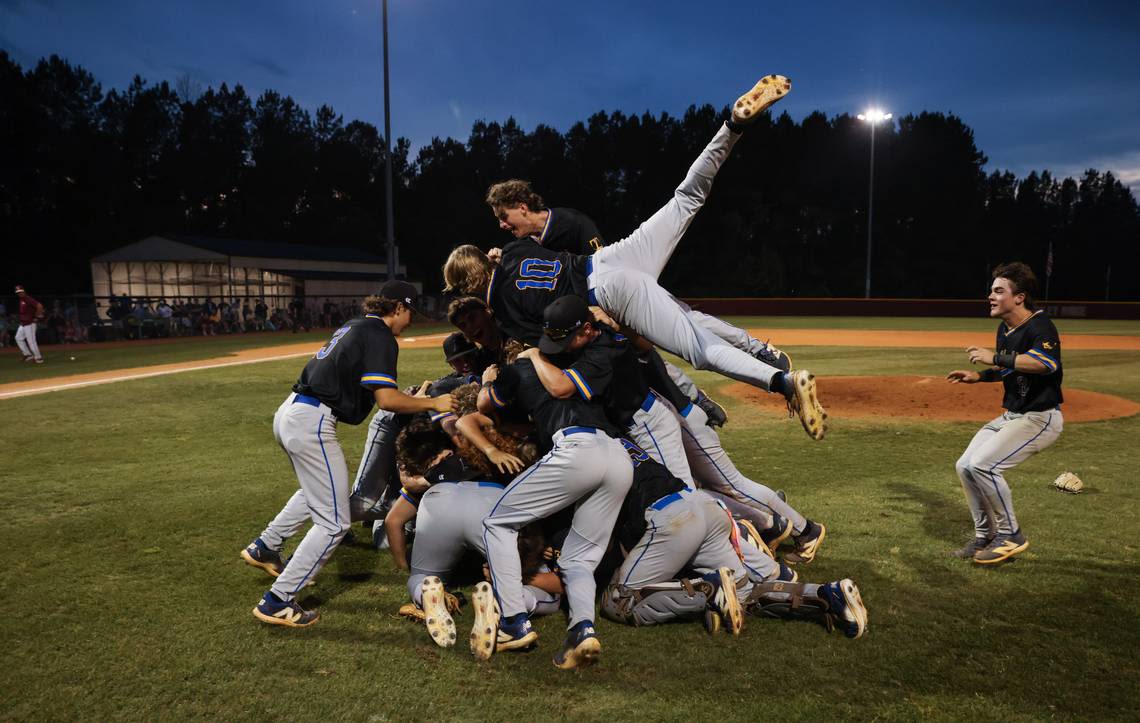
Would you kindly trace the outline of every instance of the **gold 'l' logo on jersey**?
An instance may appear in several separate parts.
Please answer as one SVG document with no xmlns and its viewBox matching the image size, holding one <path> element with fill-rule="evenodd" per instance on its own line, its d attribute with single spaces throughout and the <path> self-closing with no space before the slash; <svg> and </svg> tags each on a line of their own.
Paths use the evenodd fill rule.
<svg viewBox="0 0 1140 723">
<path fill-rule="evenodd" d="M 1042 346 L 1046 349 L 1052 349 L 1056 346 L 1054 344 L 1048 341 L 1044 341 Z"/>
</svg>

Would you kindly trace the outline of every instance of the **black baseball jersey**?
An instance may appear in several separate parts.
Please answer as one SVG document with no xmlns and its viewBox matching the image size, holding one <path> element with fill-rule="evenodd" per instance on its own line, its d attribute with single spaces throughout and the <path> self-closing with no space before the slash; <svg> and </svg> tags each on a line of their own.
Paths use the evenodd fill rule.
<svg viewBox="0 0 1140 723">
<path fill-rule="evenodd" d="M 454 482 L 480 480 L 485 479 L 485 475 L 473 467 L 467 465 L 459 454 L 452 453 L 424 473 L 424 479 L 431 485 L 444 482 Z"/>
<path fill-rule="evenodd" d="M 588 257 L 553 251 L 540 245 L 530 237 L 511 241 L 502 250 L 502 258 L 494 273 L 488 286 L 486 302 L 494 313 L 495 322 L 505 335 L 536 347 L 542 335 L 544 310 L 552 302 L 568 294 L 587 298 L 586 269 Z"/>
<path fill-rule="evenodd" d="M 677 411 L 684 414 L 692 402 L 679 388 L 670 376 L 665 366 L 665 362 L 655 348 L 640 355 L 645 378 L 649 386 L 664 399 L 672 404 Z"/>
<path fill-rule="evenodd" d="M 525 358 L 501 369 L 497 378 L 488 388 L 488 393 L 495 408 L 516 406 L 527 411 L 536 427 L 540 454 L 545 454 L 553 447 L 551 438 L 557 431 L 569 427 L 579 426 L 595 428 L 615 437 L 619 436 L 617 431 L 608 421 L 601 405 L 589 402 L 576 395 L 567 399 L 556 399 L 547 392 L 531 362 Z"/>
<path fill-rule="evenodd" d="M 648 395 L 649 389 L 637 351 L 626 337 L 605 327 L 599 327 L 600 335 L 575 354 L 563 354 L 552 358 L 552 362 L 561 368 L 574 385 L 579 395 L 586 401 L 599 401 L 604 405 L 608 418 L 621 429 L 625 429 Z"/>
<path fill-rule="evenodd" d="M 297 393 L 315 397 L 332 409 L 338 420 L 353 425 L 358 424 L 366 418 L 374 406 L 374 389 L 382 387 L 397 388 L 396 375 L 398 345 L 388 326 L 377 315 L 367 315 L 350 321 L 335 332 L 328 343 L 320 349 L 306 365 L 293 389 Z"/>
<path fill-rule="evenodd" d="M 539 244 L 553 251 L 566 251 L 574 254 L 589 255 L 605 244 L 593 220 L 577 210 L 569 208 L 551 208 L 544 229 L 536 239 Z"/>
<path fill-rule="evenodd" d="M 616 539 L 627 552 L 633 549 L 644 534 L 647 526 L 645 518 L 646 509 L 662 498 L 674 493 L 689 489 L 685 483 L 670 473 L 667 468 L 654 460 L 645 452 L 625 438 L 620 440 L 625 447 L 634 465 L 633 483 L 623 502 L 615 535 Z"/>
<path fill-rule="evenodd" d="M 1053 409 L 1063 402 L 1061 387 L 1063 375 L 1059 334 L 1053 322 L 1041 311 L 1037 311 L 1027 320 L 1010 330 L 1003 321 L 998 327 L 995 347 L 999 353 L 1014 353 L 1027 355 L 1043 364 L 1049 371 L 1044 374 L 1027 374 L 1011 369 L 1000 369 L 1004 389 L 1003 407 L 1012 412 L 1043 411 Z"/>
</svg>

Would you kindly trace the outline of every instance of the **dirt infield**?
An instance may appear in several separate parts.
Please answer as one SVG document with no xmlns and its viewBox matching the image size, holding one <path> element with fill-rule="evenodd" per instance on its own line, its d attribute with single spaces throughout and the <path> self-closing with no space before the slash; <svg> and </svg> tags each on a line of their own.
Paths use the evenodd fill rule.
<svg viewBox="0 0 1140 723">
<path fill-rule="evenodd" d="M 943 421 L 987 421 L 997 416 L 1001 408 L 1003 386 L 999 384 L 951 384 L 941 377 L 902 376 L 834 376 L 817 378 L 820 399 L 832 419 L 855 418 L 906 418 Z M 1116 396 L 1066 387 L 1064 394 L 1063 414 L 1066 422 L 1084 422 L 1131 416 L 1140 413 L 1140 404 Z M 753 404 L 782 411 L 784 407 L 783 399 L 743 383 L 735 383 L 722 388 L 725 393 Z"/>
<path fill-rule="evenodd" d="M 111 370 L 87 374 L 62 376 L 0 385 L 0 399 L 36 394 L 102 384 L 205 369 L 231 366 L 309 356 L 321 347 L 322 343 L 304 343 L 247 349 L 222 357 L 170 364 Z M 420 348 L 436 346 L 445 338 L 445 333 L 427 336 L 402 338 L 398 340 L 402 348 Z"/>
<path fill-rule="evenodd" d="M 992 347 L 995 341 L 995 332 L 915 331 L 896 331 L 841 329 L 749 329 L 749 334 L 758 339 L 769 340 L 778 347 L 791 346 L 845 346 L 895 348 L 950 348 L 963 349 L 969 346 Z M 1123 350 L 1140 351 L 1140 336 L 1106 335 L 1061 335 L 1062 348 L 1081 350 Z"/>
<path fill-rule="evenodd" d="M 996 385 L 965 386 L 944 384 L 938 379 L 914 377 L 832 377 L 820 380 L 825 403 L 836 416 L 901 416 L 935 419 L 979 420 L 992 418 L 1000 406 L 1000 387 Z M 245 350 L 217 358 L 58 377 L 0 385 L 0 399 L 191 371 L 308 356 L 321 344 L 310 342 Z M 986 346 L 994 343 L 993 333 L 930 331 L 880 331 L 841 329 L 749 329 L 755 338 L 770 339 L 778 346 L 844 346 L 896 348 L 907 347 L 963 349 L 969 345 Z M 1065 417 L 1071 422 L 1129 416 L 1140 411 L 1140 405 L 1114 396 L 1066 389 Z M 1140 336 L 1092 335 L 1062 335 L 1064 349 L 1140 350 Z M 728 387 L 731 393 L 761 404 L 780 404 L 772 397 L 741 384 Z M 403 348 L 419 348 L 439 345 L 445 334 L 399 339 Z"/>
</svg>

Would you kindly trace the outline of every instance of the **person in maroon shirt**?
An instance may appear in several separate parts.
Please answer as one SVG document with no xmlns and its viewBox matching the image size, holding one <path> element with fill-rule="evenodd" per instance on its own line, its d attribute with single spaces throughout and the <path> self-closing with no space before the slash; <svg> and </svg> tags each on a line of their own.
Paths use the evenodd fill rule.
<svg viewBox="0 0 1140 723">
<path fill-rule="evenodd" d="M 16 335 L 16 342 L 24 356 L 24 362 L 44 363 L 44 360 L 36 342 L 36 322 L 44 318 L 44 308 L 42 304 L 28 295 L 22 285 L 16 285 L 15 291 L 19 299 L 19 328 Z"/>
</svg>

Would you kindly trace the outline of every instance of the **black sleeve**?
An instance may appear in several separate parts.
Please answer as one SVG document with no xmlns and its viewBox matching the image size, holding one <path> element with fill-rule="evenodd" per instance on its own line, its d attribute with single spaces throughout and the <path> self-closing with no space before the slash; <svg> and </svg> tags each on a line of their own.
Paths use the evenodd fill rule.
<svg viewBox="0 0 1140 723">
<path fill-rule="evenodd" d="M 1044 365 L 1050 374 L 1058 371 L 1061 367 L 1060 344 L 1059 335 L 1053 323 L 1049 322 L 1038 325 L 1031 340 L 1027 355 Z"/>
<path fill-rule="evenodd" d="M 362 374 L 360 380 L 361 385 L 370 388 L 378 388 L 385 387 L 398 388 L 397 381 L 397 368 L 398 346 L 394 338 L 386 335 L 370 334 L 365 345 L 362 361 Z"/>
<path fill-rule="evenodd" d="M 609 388 L 614 376 L 614 358 L 625 350 L 622 346 L 613 346 L 600 337 L 599 340 L 586 346 L 579 357 L 568 367 L 563 370 L 584 400 L 591 401 L 596 395 L 604 395 Z"/>
<path fill-rule="evenodd" d="M 668 373 L 663 359 L 656 349 L 652 349 L 642 355 L 646 380 L 650 387 L 673 405 L 678 412 L 682 411 L 692 402 L 676 385 Z"/>
<path fill-rule="evenodd" d="M 501 367 L 497 379 L 487 387 L 490 398 L 494 406 L 499 409 L 509 406 L 517 394 L 520 385 L 521 377 L 514 365 Z"/>
</svg>

